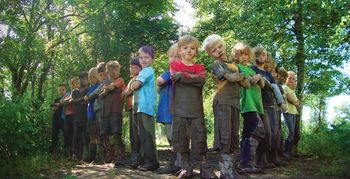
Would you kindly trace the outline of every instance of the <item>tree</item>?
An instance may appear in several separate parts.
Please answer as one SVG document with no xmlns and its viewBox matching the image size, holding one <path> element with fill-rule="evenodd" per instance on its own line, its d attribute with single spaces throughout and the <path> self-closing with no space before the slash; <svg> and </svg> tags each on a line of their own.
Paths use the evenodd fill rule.
<svg viewBox="0 0 350 179">
<path fill-rule="evenodd" d="M 212 33 L 218 33 L 224 36 L 229 43 L 239 40 L 245 40 L 254 46 L 258 44 L 264 45 L 268 50 L 277 60 L 279 64 L 286 67 L 291 70 L 296 70 L 298 81 L 297 91 L 299 99 L 303 99 L 305 94 L 322 94 L 322 99 L 339 94 L 347 90 L 349 78 L 339 71 L 339 67 L 343 67 L 349 58 L 349 53 L 344 53 L 350 49 L 348 41 L 350 33 L 350 18 L 347 13 L 350 6 L 349 1 L 304 1 L 300 0 L 290 1 L 269 1 L 265 0 L 247 1 L 242 0 L 234 1 L 207 1 L 192 0 L 191 2 L 197 10 L 197 16 L 199 20 L 194 31 L 201 39 Z"/>
</svg>

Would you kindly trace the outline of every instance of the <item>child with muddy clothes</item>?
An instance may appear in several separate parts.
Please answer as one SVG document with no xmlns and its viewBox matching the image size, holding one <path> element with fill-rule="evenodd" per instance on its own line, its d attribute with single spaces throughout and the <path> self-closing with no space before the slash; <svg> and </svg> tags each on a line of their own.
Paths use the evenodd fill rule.
<svg viewBox="0 0 350 179">
<path fill-rule="evenodd" d="M 123 160 L 125 156 L 125 147 L 122 138 L 123 114 L 123 101 L 121 95 L 126 86 L 122 77 L 120 77 L 120 71 L 121 67 L 118 61 L 110 60 L 106 65 L 106 70 L 109 77 L 109 81 L 105 85 L 100 95 L 104 102 L 104 105 L 102 109 L 102 119 L 100 125 L 100 133 L 103 141 L 106 140 L 110 140 L 111 137 L 114 138 L 115 144 L 108 142 L 106 142 L 112 145 L 107 146 L 108 150 L 111 154 L 110 153 L 111 160 L 114 160 L 115 162 Z M 118 156 L 114 156 L 115 153 Z"/>
<path fill-rule="evenodd" d="M 176 152 L 179 160 L 181 169 L 178 173 L 178 177 L 180 178 L 192 176 L 193 172 L 193 164 L 190 160 L 190 152 L 199 157 L 198 161 L 200 162 L 200 173 L 202 178 L 214 178 L 215 176 L 211 167 L 208 165 L 206 155 L 207 150 L 206 135 L 206 127 L 204 119 L 203 100 L 202 94 L 203 86 L 205 83 L 205 69 L 203 65 L 195 64 L 194 59 L 198 53 L 198 49 L 200 45 L 198 39 L 189 35 L 185 35 L 179 39 L 178 43 L 180 56 L 181 56 L 181 61 L 173 61 L 170 65 L 170 72 L 174 87 L 173 92 L 173 97 L 171 101 L 171 111 L 173 115 L 173 126 L 172 139 L 174 152 Z M 191 152 L 189 145 L 191 142 Z M 194 158 L 192 155 L 192 161 Z"/>
<path fill-rule="evenodd" d="M 251 69 L 251 64 L 253 59 L 252 55 L 252 51 L 250 47 L 246 44 L 242 42 L 237 42 L 232 50 L 232 58 L 239 61 L 239 69 L 244 73 L 245 77 L 249 79 L 250 84 L 250 88 L 241 88 L 240 91 L 241 95 L 240 106 L 240 112 L 244 120 L 243 123 L 243 127 L 241 145 L 241 152 L 239 168 L 241 173 L 256 173 L 262 171 L 256 168 L 255 162 L 256 154 L 256 149 L 259 143 L 262 142 L 265 136 L 264 126 L 260 115 L 264 114 L 261 93 L 261 88 L 265 85 L 261 75 L 255 73 L 255 71 Z"/>
<path fill-rule="evenodd" d="M 229 62 L 226 55 L 226 45 L 222 38 L 218 34 L 213 34 L 204 39 L 203 46 L 208 55 L 214 59 L 214 61 L 211 67 L 212 71 L 212 74 L 217 83 L 217 91 L 213 100 L 214 122 L 214 149 L 220 153 L 219 165 L 220 167 L 220 178 L 241 178 L 236 171 L 234 166 L 233 149 L 238 149 L 238 137 L 240 117 L 239 111 L 240 105 L 240 89 L 241 85 L 244 87 L 249 87 L 250 85 L 249 81 L 245 78 L 243 74 L 240 74 L 237 64 L 233 62 Z M 237 145 L 233 148 L 231 145 Z M 235 137 L 235 141 L 231 139 Z"/>
</svg>

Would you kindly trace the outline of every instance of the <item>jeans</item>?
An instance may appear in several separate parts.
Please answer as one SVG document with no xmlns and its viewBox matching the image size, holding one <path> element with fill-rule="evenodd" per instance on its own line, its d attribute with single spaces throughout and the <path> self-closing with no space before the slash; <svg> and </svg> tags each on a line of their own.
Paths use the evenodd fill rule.
<svg viewBox="0 0 350 179">
<path fill-rule="evenodd" d="M 287 141 L 292 142 L 294 136 L 295 128 L 295 120 L 296 115 L 287 113 L 283 113 L 285 123 L 286 123 L 288 130 L 288 136 L 286 140 L 289 140 Z"/>
</svg>

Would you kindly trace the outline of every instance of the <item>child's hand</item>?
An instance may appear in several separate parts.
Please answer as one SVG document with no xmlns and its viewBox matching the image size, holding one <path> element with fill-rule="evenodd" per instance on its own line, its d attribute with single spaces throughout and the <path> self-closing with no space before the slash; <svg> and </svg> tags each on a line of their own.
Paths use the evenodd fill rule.
<svg viewBox="0 0 350 179">
<path fill-rule="evenodd" d="M 177 72 L 171 75 L 171 79 L 176 82 L 177 81 L 179 81 L 181 77 L 181 72 Z"/>
<path fill-rule="evenodd" d="M 128 97 L 127 96 L 131 95 L 132 91 L 131 93 L 131 90 L 127 89 L 128 90 L 124 90 L 122 93 L 122 96 L 124 97 Z"/>
<path fill-rule="evenodd" d="M 111 83 L 110 85 L 106 85 L 104 89 L 106 90 L 104 91 L 110 91 L 114 89 L 114 87 Z"/>
<path fill-rule="evenodd" d="M 88 101 L 89 99 L 89 97 L 88 96 L 84 96 L 84 101 Z"/>
</svg>

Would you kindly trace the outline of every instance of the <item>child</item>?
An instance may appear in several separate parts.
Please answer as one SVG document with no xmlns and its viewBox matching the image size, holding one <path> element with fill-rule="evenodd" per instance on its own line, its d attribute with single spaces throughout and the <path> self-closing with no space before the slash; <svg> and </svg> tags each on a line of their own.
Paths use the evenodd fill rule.
<svg viewBox="0 0 350 179">
<path fill-rule="evenodd" d="M 83 156 L 83 152 L 84 146 L 86 150 L 87 148 L 88 140 L 86 132 L 87 120 L 87 105 L 83 98 L 86 94 L 88 89 L 88 73 L 86 72 L 81 72 L 79 76 L 79 84 L 80 82 L 79 88 L 74 89 L 72 92 L 72 98 L 71 102 L 73 103 L 75 112 L 74 114 L 73 127 L 74 132 L 73 137 L 73 151 L 74 157 L 75 157 L 80 160 L 81 160 Z"/>
<path fill-rule="evenodd" d="M 87 129 L 89 136 L 89 153 L 87 161 L 88 162 L 96 161 L 97 146 L 99 145 L 99 134 L 98 123 L 96 118 L 96 114 L 94 111 L 94 105 L 95 99 L 93 99 L 88 102 L 87 109 L 88 125 Z M 86 95 L 89 95 L 98 88 L 99 84 L 99 79 L 96 66 L 94 67 L 89 70 L 88 77 L 90 85 L 91 84 Z"/>
<path fill-rule="evenodd" d="M 53 112 L 54 112 L 52 118 L 52 140 L 51 145 L 49 151 L 51 154 L 55 154 L 57 152 L 57 148 L 59 133 L 60 131 L 64 132 L 63 130 L 64 124 L 63 126 L 64 121 L 64 118 L 62 118 L 63 109 L 62 106 L 59 106 L 60 100 L 64 98 L 66 91 L 66 84 L 60 84 L 58 87 L 59 97 L 54 100 L 54 104 L 51 105 Z"/>
<path fill-rule="evenodd" d="M 200 155 L 201 169 L 200 167 L 201 177 L 206 178 L 213 178 L 215 176 L 211 168 L 207 163 L 206 154 L 207 150 L 206 135 L 206 128 L 204 120 L 203 101 L 202 92 L 205 81 L 205 69 L 203 65 L 195 64 L 194 59 L 197 54 L 200 43 L 196 38 L 189 35 L 185 35 L 179 39 L 178 46 L 181 57 L 181 61 L 172 61 L 170 64 L 170 71 L 174 86 L 173 97 L 171 101 L 171 111 L 173 115 L 173 121 L 172 125 L 173 129 L 172 135 L 173 147 L 174 152 L 177 152 L 180 163 L 181 170 L 178 176 L 179 178 L 192 176 L 193 167 L 190 161 L 190 152 L 189 145 L 191 142 L 191 152 L 196 155 Z"/>
<path fill-rule="evenodd" d="M 280 152 L 283 141 L 282 136 L 281 116 L 281 112 L 285 107 L 285 100 L 283 96 L 283 92 L 282 85 L 279 84 L 278 75 L 279 68 L 277 66 L 276 61 L 272 58 L 270 54 L 268 54 L 266 61 L 264 64 L 264 67 L 265 71 L 269 72 L 275 80 L 277 87 L 276 87 L 280 92 L 283 103 L 279 104 L 275 103 L 276 123 L 276 127 L 275 125 L 276 130 L 275 135 L 276 135 L 274 143 L 274 150 L 272 147 L 269 157 L 269 162 L 271 162 L 278 166 L 285 165 L 280 161 L 277 156 L 283 156 L 278 153 L 282 153 L 281 154 L 284 152 Z M 281 99 L 279 99 L 275 96 L 277 101 L 281 101 Z M 282 80 L 285 81 L 285 80 L 286 79 Z M 270 84 L 273 85 L 275 84 Z"/>
<path fill-rule="evenodd" d="M 240 91 L 241 95 L 240 106 L 240 112 L 244 119 L 243 124 L 243 128 L 241 144 L 241 154 L 240 165 L 239 167 L 242 173 L 256 173 L 261 171 L 255 167 L 255 154 L 257 146 L 261 142 L 265 135 L 264 128 L 260 115 L 264 114 L 263 105 L 262 106 L 261 88 L 265 85 L 263 80 L 260 74 L 256 74 L 254 70 L 251 69 L 252 54 L 252 50 L 249 46 L 242 42 L 238 42 L 232 50 L 233 57 L 239 61 L 239 69 L 243 72 L 245 76 L 249 81 L 251 85 L 249 88 L 241 88 Z"/>
<path fill-rule="evenodd" d="M 154 71 L 151 66 L 153 62 L 154 58 L 154 51 L 153 47 L 149 46 L 142 46 L 139 51 L 139 59 L 142 69 L 136 79 L 131 84 L 129 90 L 125 93 L 128 95 L 135 91 L 138 99 L 137 98 L 138 107 L 137 105 L 136 121 L 138 124 L 138 137 L 140 141 L 140 147 L 142 151 L 143 156 L 140 158 L 144 159 L 145 164 L 137 166 L 140 171 L 152 171 L 158 169 L 159 166 L 157 153 L 155 139 L 155 133 L 154 118 L 156 107 L 156 97 L 157 93 L 154 81 Z M 134 166 L 139 164 L 133 164 Z"/>
<path fill-rule="evenodd" d="M 290 158 L 292 154 L 293 139 L 295 130 L 296 116 L 297 115 L 298 115 L 297 107 L 299 107 L 300 103 L 296 96 L 296 94 L 294 90 L 296 86 L 296 76 L 294 72 L 290 71 L 288 71 L 288 76 L 285 85 L 283 85 L 283 89 L 285 93 L 285 97 L 287 102 L 286 105 L 286 112 L 283 113 L 284 120 L 286 125 L 288 128 L 288 136 L 286 140 L 285 141 L 284 147 L 285 147 L 284 151 L 284 155 L 288 158 Z"/>
<path fill-rule="evenodd" d="M 60 104 L 64 106 L 64 116 L 65 114 L 64 121 L 64 137 L 65 153 L 68 157 L 69 156 L 73 155 L 73 150 L 72 146 L 73 142 L 73 131 L 74 133 L 73 125 L 74 113 L 75 113 L 73 104 L 72 103 L 72 92 L 68 95 L 70 96 L 66 96 Z M 75 89 L 79 88 L 80 86 L 79 78 L 77 77 L 73 77 L 70 81 L 70 87 L 72 91 Z"/>
<path fill-rule="evenodd" d="M 279 121 L 279 128 L 280 134 L 279 143 L 280 143 L 277 154 L 281 157 L 283 156 L 284 142 L 282 134 L 282 127 L 281 116 L 284 111 L 285 113 L 286 107 L 286 103 L 283 105 L 278 107 L 277 110 L 277 117 Z M 286 80 L 288 75 L 287 71 L 284 68 L 280 67 L 281 68 L 276 67 L 275 69 L 276 73 L 276 82 L 283 96 L 285 96 L 283 89 L 283 87 L 282 87 Z"/>
<path fill-rule="evenodd" d="M 103 98 L 104 104 L 102 110 L 102 119 L 100 125 L 100 133 L 103 140 L 109 140 L 109 136 L 113 136 L 115 140 L 117 152 L 116 151 L 117 157 L 115 161 L 119 161 L 124 159 L 125 151 L 125 147 L 122 139 L 123 111 L 123 103 L 122 99 L 121 94 L 125 87 L 124 79 L 120 77 L 120 69 L 121 67 L 118 61 L 109 61 L 106 65 L 106 67 L 110 82 L 105 84 L 102 91 L 99 96 Z M 112 160 L 114 159 L 115 147 L 114 145 L 108 146 L 111 153 Z"/>
<path fill-rule="evenodd" d="M 100 62 L 97 66 L 97 70 L 98 76 L 100 83 L 98 87 L 92 92 L 88 95 L 83 98 L 87 101 L 90 101 L 95 100 L 94 103 L 94 113 L 95 111 L 97 121 L 100 129 L 100 127 L 103 115 L 102 111 L 104 103 L 103 104 L 103 99 L 99 98 L 99 96 L 102 91 L 104 86 L 109 82 L 108 75 L 106 71 L 106 63 L 104 62 Z M 102 140 L 101 136 L 100 136 L 103 152 L 103 161 L 108 163 L 112 161 L 113 154 L 111 152 L 109 140 L 107 140 L 105 136 L 104 140 Z M 101 135 L 101 134 L 102 133 L 98 134 Z"/>
<path fill-rule="evenodd" d="M 130 80 L 127 85 L 122 94 L 123 97 L 126 97 L 127 105 L 127 109 L 126 109 L 129 113 L 129 135 L 131 151 L 131 157 L 129 161 L 125 161 L 117 162 L 115 166 L 119 165 L 120 164 L 132 164 L 137 167 L 138 164 L 140 159 L 140 142 L 138 136 L 138 126 L 136 120 L 137 106 L 137 99 L 136 95 L 132 93 L 128 94 L 126 93 L 130 90 L 130 86 L 133 81 L 136 80 L 137 76 L 141 70 L 142 68 L 138 58 L 137 57 L 133 57 L 129 62 L 129 70 L 131 79 Z"/>
<path fill-rule="evenodd" d="M 259 45 L 259 46 L 254 47 L 253 51 L 255 56 L 255 65 L 251 67 L 256 73 L 261 75 L 265 81 L 265 87 L 261 88 L 262 98 L 264 110 L 264 114 L 262 117 L 265 129 L 265 138 L 264 142 L 260 143 L 257 150 L 257 162 L 259 168 L 274 168 L 276 163 L 278 165 L 277 159 L 277 155 L 276 151 L 278 140 L 276 140 L 278 128 L 278 122 L 276 116 L 276 107 L 275 109 L 276 103 L 275 96 L 272 84 L 274 84 L 277 88 L 279 96 L 282 96 L 275 82 L 275 80 L 272 76 L 270 72 L 265 71 L 264 67 L 266 63 L 267 59 L 267 52 L 265 48 Z M 269 163 L 267 159 L 267 154 L 272 155 L 273 163 Z"/>
<path fill-rule="evenodd" d="M 238 149 L 239 138 L 238 134 L 239 130 L 239 118 L 240 84 L 247 88 L 250 85 L 248 80 L 244 78 L 243 74 L 240 74 L 238 67 L 235 62 L 228 62 L 225 43 L 219 35 L 214 34 L 209 36 L 204 40 L 203 45 L 204 48 L 210 57 L 214 59 L 212 66 L 212 73 L 217 81 L 217 92 L 213 100 L 214 122 L 214 149 L 218 150 L 220 154 L 219 164 L 221 173 L 220 178 L 237 178 L 238 175 L 233 166 L 234 162 L 234 158 L 232 158 L 233 149 Z"/>
<path fill-rule="evenodd" d="M 167 139 L 171 147 L 172 145 L 171 135 L 172 131 L 172 116 L 169 111 L 172 91 L 173 85 L 172 87 L 172 82 L 170 78 L 170 72 L 168 69 L 167 71 L 157 78 L 157 85 L 160 90 L 159 95 L 160 93 L 159 100 L 157 116 L 157 122 L 161 123 L 165 125 L 166 131 Z M 169 163 L 164 167 L 159 168 L 158 173 L 163 174 L 175 173 L 179 171 L 180 169 L 179 167 L 175 166 L 176 157 L 176 153 L 173 152 L 171 157 Z M 178 44 L 176 43 L 169 48 L 168 52 L 169 64 L 174 60 L 179 60 L 179 53 Z"/>
</svg>

